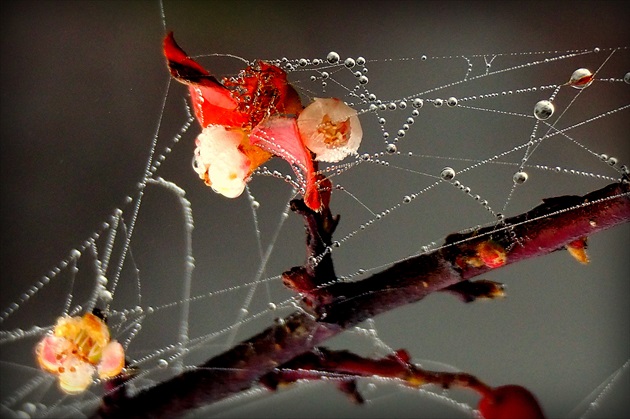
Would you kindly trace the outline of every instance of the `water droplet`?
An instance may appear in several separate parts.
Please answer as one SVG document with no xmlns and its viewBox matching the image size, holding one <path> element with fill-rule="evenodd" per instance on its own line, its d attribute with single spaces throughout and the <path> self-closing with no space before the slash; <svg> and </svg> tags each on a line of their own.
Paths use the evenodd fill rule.
<svg viewBox="0 0 630 419">
<path fill-rule="evenodd" d="M 362 154 L 360 158 L 364 161 L 368 161 L 370 159 L 370 155 L 367 153 L 363 153 L 365 154 Z"/>
<path fill-rule="evenodd" d="M 380 118 L 379 117 L 378 122 L 380 125 L 384 125 L 386 123 L 386 119 L 384 118 Z"/>
<path fill-rule="evenodd" d="M 520 171 L 518 172 L 516 172 L 513 176 L 513 182 L 516 184 L 522 184 L 526 182 L 528 178 L 528 174 L 526 172 Z"/>
<path fill-rule="evenodd" d="M 406 123 L 410 125 L 414 123 L 415 121 L 416 120 L 412 117 L 408 117 L 410 118 L 407 118 Z"/>
<path fill-rule="evenodd" d="M 359 83 L 363 85 L 367 84 L 369 81 L 368 77 L 364 75 L 363 75 L 358 78 Z"/>
<path fill-rule="evenodd" d="M 321 60 L 316 58 L 317 59 L 313 59 L 312 62 L 313 65 L 317 65 L 321 64 Z"/>
<path fill-rule="evenodd" d="M 412 103 L 412 105 L 416 108 L 421 108 L 423 106 L 424 102 L 423 100 L 419 98 L 415 98 Z"/>
<path fill-rule="evenodd" d="M 403 199 L 403 203 L 408 204 L 406 203 L 410 203 L 412 199 L 411 198 L 410 196 L 404 196 Z"/>
<path fill-rule="evenodd" d="M 388 154 L 392 154 L 396 153 L 397 149 L 397 147 L 395 144 L 391 143 L 388 143 L 386 147 L 386 151 Z"/>
<path fill-rule="evenodd" d="M 607 161 L 609 157 L 607 154 L 602 153 L 601 155 L 600 153 L 600 157 L 599 155 L 601 161 Z"/>
<path fill-rule="evenodd" d="M 340 58 L 339 54 L 333 51 L 332 51 L 330 52 L 329 52 L 326 59 L 327 59 L 328 63 L 333 64 L 335 64 L 339 62 Z"/>
<path fill-rule="evenodd" d="M 397 106 L 395 102 L 390 102 L 388 105 L 388 109 L 392 110 L 396 110 L 397 108 Z"/>
<path fill-rule="evenodd" d="M 405 101 L 401 101 L 400 103 L 399 101 L 398 107 L 401 109 L 405 109 L 407 107 L 407 103 Z"/>
<path fill-rule="evenodd" d="M 397 136 L 402 138 L 403 137 L 405 136 L 405 130 L 403 129 L 397 131 Z"/>
<path fill-rule="evenodd" d="M 433 102 L 434 106 L 437 107 L 441 107 L 443 104 L 443 100 L 441 99 L 435 99 Z"/>
<path fill-rule="evenodd" d="M 272 310 L 273 311 L 277 309 L 277 305 L 275 303 L 271 302 L 269 302 L 268 305 L 269 310 Z"/>
<path fill-rule="evenodd" d="M 107 277 L 103 275 L 99 275 L 97 279 L 97 283 L 101 286 L 105 287 L 107 285 L 108 281 Z"/>
<path fill-rule="evenodd" d="M 597 48 L 593 48 L 595 49 L 593 50 L 595 53 L 599 53 L 600 52 L 600 48 L 599 47 L 595 47 Z"/>
<path fill-rule="evenodd" d="M 625 83 L 630 84 L 630 72 L 627 72 L 624 76 L 623 80 L 624 80 Z"/>
<path fill-rule="evenodd" d="M 254 200 L 251 203 L 252 208 L 256 210 L 257 209 L 260 207 L 260 203 L 258 201 Z"/>
<path fill-rule="evenodd" d="M 344 60 L 344 65 L 348 68 L 352 68 L 354 67 L 356 63 L 354 59 L 350 58 L 346 58 L 345 62 Z"/>
<path fill-rule="evenodd" d="M 167 360 L 163 359 L 159 359 L 157 363 L 159 369 L 164 369 L 168 368 L 169 364 Z"/>
<path fill-rule="evenodd" d="M 113 300 L 113 296 L 111 292 L 109 290 L 103 289 L 100 293 L 100 297 L 103 301 L 107 302 L 111 302 Z"/>
<path fill-rule="evenodd" d="M 452 107 L 456 106 L 458 102 L 457 98 L 453 97 L 449 97 L 447 101 L 447 105 L 450 107 Z"/>
<path fill-rule="evenodd" d="M 422 62 L 423 61 L 427 60 L 428 57 L 426 55 L 422 55 L 421 58 Z"/>
<path fill-rule="evenodd" d="M 571 86 L 577 89 L 583 89 L 591 85 L 594 79 L 591 71 L 585 68 L 581 68 L 576 70 L 575 70 L 570 78 L 569 83 Z"/>
<path fill-rule="evenodd" d="M 35 414 L 37 409 L 35 405 L 35 404 L 29 402 L 22 404 L 22 410 L 27 414 L 30 416 L 36 415 Z"/>
<path fill-rule="evenodd" d="M 616 165 L 618 162 L 617 158 L 611 156 L 611 157 L 608 158 L 607 163 L 612 166 Z"/>
<path fill-rule="evenodd" d="M 554 112 L 554 105 L 550 101 L 546 100 L 542 100 L 537 102 L 534 109 L 534 116 L 539 120 L 545 120 L 552 116 Z"/>
<path fill-rule="evenodd" d="M 444 167 L 441 172 L 440 175 L 443 180 L 448 181 L 452 180 L 455 177 L 456 173 L 454 169 L 450 167 Z"/>
</svg>

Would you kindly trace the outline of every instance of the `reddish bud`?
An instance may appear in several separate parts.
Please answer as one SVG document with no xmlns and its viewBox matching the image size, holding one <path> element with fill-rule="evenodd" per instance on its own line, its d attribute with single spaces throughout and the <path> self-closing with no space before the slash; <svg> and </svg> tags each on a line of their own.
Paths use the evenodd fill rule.
<svg viewBox="0 0 630 419">
<path fill-rule="evenodd" d="M 478 408 L 483 418 L 488 419 L 543 419 L 544 415 L 535 396 L 528 390 L 522 386 L 514 385 L 505 385 L 493 389 L 484 395 L 479 402 Z"/>
</svg>

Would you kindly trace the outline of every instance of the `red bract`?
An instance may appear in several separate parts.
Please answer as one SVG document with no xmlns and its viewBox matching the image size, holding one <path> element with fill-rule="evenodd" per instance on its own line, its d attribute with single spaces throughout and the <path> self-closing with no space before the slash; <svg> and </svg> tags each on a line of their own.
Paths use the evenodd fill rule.
<svg viewBox="0 0 630 419">
<path fill-rule="evenodd" d="M 304 146 L 300 139 L 297 124 L 295 118 L 275 117 L 271 117 L 255 127 L 250 134 L 250 143 L 274 154 L 282 158 L 290 163 L 301 182 L 306 185 L 304 199 L 307 206 L 312 209 L 317 210 L 321 207 L 321 201 L 315 180 L 315 172 L 310 152 Z M 304 180 L 302 173 L 307 174 Z"/>
</svg>

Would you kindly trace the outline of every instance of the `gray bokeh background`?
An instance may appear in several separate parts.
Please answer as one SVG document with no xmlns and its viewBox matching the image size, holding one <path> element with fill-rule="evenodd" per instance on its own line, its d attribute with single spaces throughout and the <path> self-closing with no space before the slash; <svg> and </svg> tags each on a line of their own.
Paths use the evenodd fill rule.
<svg viewBox="0 0 630 419">
<path fill-rule="evenodd" d="M 142 175 L 165 91 L 167 74 L 161 52 L 162 26 L 158 2 L 17 2 L 2 3 L 1 78 L 2 268 L 0 306 L 4 308 L 81 243 L 133 192 Z M 630 357 L 628 226 L 594 236 L 590 246 L 591 265 L 575 264 L 564 252 L 503 269 L 486 278 L 508 283 L 509 297 L 501 301 L 466 305 L 441 294 L 375 319 L 381 339 L 393 348 L 407 348 L 414 357 L 453 365 L 493 384 L 519 383 L 535 391 L 550 417 L 564 416 Z M 332 49 L 343 55 L 386 58 L 558 50 L 623 46 L 630 40 L 629 14 L 623 2 L 165 2 L 167 25 L 188 53 L 231 53 L 247 58 L 322 58 Z M 199 129 L 193 125 L 159 172 L 185 189 L 195 215 L 194 253 L 197 260 L 192 294 L 252 281 L 259 264 L 252 220 L 246 198 L 235 201 L 221 199 L 201 184 L 190 169 L 192 142 Z M 446 187 L 426 197 L 341 248 L 335 260 L 340 274 L 394 261 L 455 230 L 491 220 L 477 206 Z M 133 256 L 142 274 L 144 304 L 176 300 L 182 288 L 175 282 L 181 275 L 183 241 L 179 211 L 171 195 L 149 188 L 139 220 Z M 321 383 L 244 404 L 224 415 L 259 416 L 450 417 L 459 413 L 452 408 L 396 388 L 389 393 L 366 408 L 351 406 L 333 387 Z M 512 121 L 472 112 L 449 119 L 429 109 L 418 119 L 422 141 L 444 144 L 430 151 L 457 156 L 491 156 L 521 142 L 530 132 Z M 423 186 L 390 170 L 357 168 L 340 179 L 348 189 L 374 208 L 384 208 Z M 599 151 L 614 155 L 627 164 L 630 157 L 627 111 L 601 120 L 578 138 Z M 587 192 L 606 183 L 567 176 L 547 176 L 528 182 L 532 189 L 516 195 L 511 211 L 527 210 L 545 196 Z M 247 293 L 231 293 L 192 308 L 191 337 L 211 332 L 230 324 Z M 290 193 L 285 184 L 267 179 L 255 179 L 251 189 L 261 203 L 261 233 L 266 244 L 278 222 L 281 208 Z M 290 215 L 265 273 L 269 277 L 303 261 L 302 228 L 298 219 Z M 52 291 L 25 307 L 9 328 L 52 323 L 60 296 Z M 491 168 L 468 182 L 492 202 L 502 202 L 510 186 L 500 181 L 507 172 Z M 183 120 L 184 89 L 173 83 L 160 137 L 166 140 L 174 135 Z M 619 418 L 628 412 L 628 371 L 594 415 Z M 341 232 L 345 234 L 370 217 L 355 202 L 340 194 L 332 209 L 342 214 Z M 577 148 L 551 148 L 540 164 L 568 164 L 613 175 L 590 160 L 571 155 Z M 369 82 L 381 95 L 392 98 L 415 92 L 387 73 Z M 288 296 L 277 283 L 268 291 L 261 289 L 254 297 L 251 313 Z M 628 86 L 616 84 L 617 105 L 598 105 L 605 93 L 592 95 L 592 105 L 601 112 L 628 102 Z M 440 75 L 421 74 L 411 67 L 403 75 L 427 88 L 444 83 Z M 357 348 L 369 354 L 366 341 L 350 336 L 331 343 L 336 347 Z M 154 349 L 163 345 L 147 325 L 138 349 Z M 533 74 L 507 82 L 513 89 L 546 83 Z M 239 339 L 262 329 L 277 314 L 271 313 L 259 322 L 242 329 Z M 218 74 L 239 69 L 233 60 L 216 60 Z M 381 140 L 375 131 L 366 137 L 366 147 L 380 147 Z M 623 60 L 617 60 L 621 77 L 630 67 L 627 51 Z M 15 349 L 2 345 L 2 360 L 13 360 Z M 134 300 L 137 290 L 120 290 L 117 298 Z M 471 94 L 494 90 L 491 83 L 472 88 Z M 15 377 L 5 374 L 1 377 L 3 393 Z M 591 67 L 603 58 L 586 56 Z M 410 143 L 404 151 L 426 150 Z M 578 119 L 594 114 L 586 108 Z M 466 64 L 452 62 L 462 73 Z M 204 359 L 200 353 L 189 362 Z"/>
</svg>

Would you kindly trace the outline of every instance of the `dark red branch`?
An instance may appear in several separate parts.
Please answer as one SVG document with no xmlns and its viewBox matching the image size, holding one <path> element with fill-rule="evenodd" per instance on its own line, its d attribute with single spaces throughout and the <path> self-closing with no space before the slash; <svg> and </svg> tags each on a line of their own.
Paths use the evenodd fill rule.
<svg viewBox="0 0 630 419">
<path fill-rule="evenodd" d="M 253 337 L 194 369 L 144 391 L 130 398 L 124 397 L 124 390 L 104 400 L 96 417 L 171 417 L 184 414 L 188 410 L 215 402 L 253 386 L 265 375 L 300 355 L 311 350 L 329 338 L 366 319 L 400 306 L 420 300 L 430 293 L 441 290 L 484 273 L 493 268 L 485 264 L 479 265 L 484 243 L 493 242 L 492 249 L 504 249 L 506 258 L 504 265 L 539 256 L 561 249 L 571 242 L 617 225 L 630 221 L 630 186 L 626 182 L 610 185 L 582 197 L 570 196 L 545 200 L 543 204 L 524 214 L 505 220 L 503 224 L 467 233 L 459 233 L 448 236 L 443 246 L 433 252 L 410 258 L 364 280 L 350 283 L 334 282 L 334 277 L 314 278 L 314 284 L 332 283 L 333 285 L 308 290 L 311 296 L 326 295 L 321 302 L 314 298 L 307 299 L 304 312 L 295 313 Z M 320 270 L 313 275 L 323 275 Z M 492 259 L 482 263 L 494 263 Z"/>
</svg>

